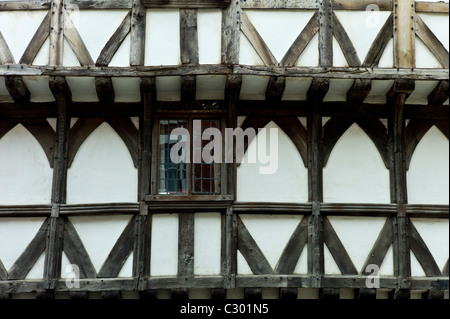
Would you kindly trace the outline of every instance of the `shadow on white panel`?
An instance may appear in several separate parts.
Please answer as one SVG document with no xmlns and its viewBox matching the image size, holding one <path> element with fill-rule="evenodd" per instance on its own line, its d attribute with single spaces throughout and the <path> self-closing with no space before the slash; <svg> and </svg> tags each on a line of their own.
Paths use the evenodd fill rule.
<svg viewBox="0 0 450 319">
<path fill-rule="evenodd" d="M 417 146 L 412 157 L 407 175 L 408 203 L 413 204 L 440 204 L 449 205 L 449 141 L 434 125 L 424 136 Z"/>
<path fill-rule="evenodd" d="M 49 204 L 51 199 L 51 192 L 53 173 L 43 149 L 37 141 L 25 127 L 19 124 L 0 139 L 0 205 L 21 205 L 44 204 Z"/>
<path fill-rule="evenodd" d="M 340 138 L 333 149 L 327 164 L 323 171 L 324 202 L 337 203 L 390 203 L 389 182 L 389 172 L 386 168 L 378 151 L 372 141 L 357 124 L 353 124 Z"/>
<path fill-rule="evenodd" d="M 137 199 L 137 170 L 134 166 L 131 156 L 125 144 L 116 132 L 107 123 L 103 123 L 90 135 L 80 147 L 72 165 L 68 172 L 67 202 L 71 204 L 90 203 L 127 202 L 135 202 Z"/>
<path fill-rule="evenodd" d="M 273 163 L 262 164 L 256 156 L 256 163 L 248 163 L 248 154 L 256 151 L 259 138 L 259 135 L 251 142 L 244 157 L 243 161 L 237 169 L 237 201 L 246 202 L 295 202 L 300 203 L 308 201 L 308 174 L 301 157 L 297 149 L 291 140 L 274 122 L 270 122 L 266 127 L 266 145 L 267 155 L 271 150 L 273 157 Z M 278 148 L 274 144 L 270 150 L 270 129 L 277 129 L 278 135 Z M 261 174 L 261 168 L 275 165 L 278 160 L 276 172 L 272 174 Z"/>
</svg>

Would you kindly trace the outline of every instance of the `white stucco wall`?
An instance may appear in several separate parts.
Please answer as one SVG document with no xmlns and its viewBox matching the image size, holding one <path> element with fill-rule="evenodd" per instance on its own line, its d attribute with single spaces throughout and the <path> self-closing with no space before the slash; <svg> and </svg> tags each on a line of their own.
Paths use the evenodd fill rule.
<svg viewBox="0 0 450 319">
<path fill-rule="evenodd" d="M 323 171 L 323 189 L 325 202 L 344 203 L 390 203 L 389 182 L 389 172 L 384 165 L 379 153 L 372 141 L 357 124 L 353 124 L 341 137 L 336 144 Z"/>
<path fill-rule="evenodd" d="M 409 169 L 407 173 L 408 204 L 449 204 L 449 141 L 434 125 L 424 136 L 417 146 L 411 160 Z"/>
<path fill-rule="evenodd" d="M 125 144 L 119 136 L 107 123 L 103 123 L 88 137 L 78 150 L 72 165 L 68 170 L 67 187 L 67 203 L 71 204 L 90 203 L 121 202 L 137 202 L 137 170 L 134 166 L 131 156 Z"/>
<path fill-rule="evenodd" d="M 20 123 L 0 139 L 0 205 L 21 205 L 44 204 L 50 204 L 53 173 L 47 158 L 42 148 L 38 142 Z"/>
<path fill-rule="evenodd" d="M 219 275 L 221 270 L 221 238 L 222 234 L 221 227 L 221 213 L 195 213 L 194 236 L 194 274 L 209 275 Z"/>
<path fill-rule="evenodd" d="M 152 217 L 151 250 L 151 257 L 150 272 L 152 276 L 167 276 L 171 275 L 173 276 L 177 275 L 178 267 L 178 231 L 179 223 L 178 214 L 154 214 Z"/>
<path fill-rule="evenodd" d="M 278 128 L 278 170 L 273 174 L 260 174 L 260 167 L 267 166 L 258 162 L 258 156 L 256 163 L 248 163 L 248 153 L 255 151 L 257 145 L 258 135 L 250 144 L 244 157 L 244 162 L 237 168 L 237 201 L 247 202 L 295 202 L 299 203 L 308 201 L 308 174 L 301 157 L 296 147 L 286 134 L 274 123 L 270 122 L 266 127 L 268 136 L 271 128 Z M 269 136 L 265 141 L 269 142 Z"/>
</svg>

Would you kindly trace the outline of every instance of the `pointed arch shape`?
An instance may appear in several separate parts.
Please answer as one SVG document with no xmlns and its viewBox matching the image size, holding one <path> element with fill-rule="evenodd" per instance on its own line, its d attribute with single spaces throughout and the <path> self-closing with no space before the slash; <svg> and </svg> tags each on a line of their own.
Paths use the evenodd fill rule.
<svg viewBox="0 0 450 319">
<path fill-rule="evenodd" d="M 70 134 L 68 157 L 68 167 L 71 167 L 74 159 L 80 147 L 92 132 L 105 122 L 109 124 L 112 128 L 120 137 L 125 144 L 130 153 L 130 155 L 136 168 L 139 166 L 139 152 L 138 148 L 139 132 L 132 122 L 130 118 L 80 118 L 71 129 Z"/>
</svg>

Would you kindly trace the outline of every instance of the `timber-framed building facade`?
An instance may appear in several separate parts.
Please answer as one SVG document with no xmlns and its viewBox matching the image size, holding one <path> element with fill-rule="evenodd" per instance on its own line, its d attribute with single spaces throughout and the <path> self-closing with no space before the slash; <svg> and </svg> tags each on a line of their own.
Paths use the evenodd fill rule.
<svg viewBox="0 0 450 319">
<path fill-rule="evenodd" d="M 449 2 L 402 0 L 46 0 L 38 1 L 0 1 L 0 298 L 215 298 L 356 298 L 448 298 L 449 208 L 449 66 Z M 174 165 L 170 162 L 171 130 L 182 127 L 192 133 L 198 120 L 202 129 L 249 128 L 278 129 L 278 169 L 272 174 L 262 174 L 257 170 L 268 163 L 190 163 Z M 255 149 L 261 133 L 245 142 L 246 155 Z"/>
</svg>

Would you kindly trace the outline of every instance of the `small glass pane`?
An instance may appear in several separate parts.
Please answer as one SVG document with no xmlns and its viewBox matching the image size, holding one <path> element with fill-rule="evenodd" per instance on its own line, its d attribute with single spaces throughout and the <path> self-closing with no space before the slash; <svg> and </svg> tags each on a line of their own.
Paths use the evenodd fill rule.
<svg viewBox="0 0 450 319">
<path fill-rule="evenodd" d="M 187 128 L 187 120 L 161 120 L 159 124 L 159 142 L 158 171 L 158 194 L 184 194 L 187 192 L 186 187 L 186 161 L 182 161 L 179 163 L 174 163 L 171 158 L 170 153 L 173 146 L 187 136 L 178 135 L 174 140 L 174 136 L 171 137 L 172 131 L 177 128 Z"/>
</svg>

